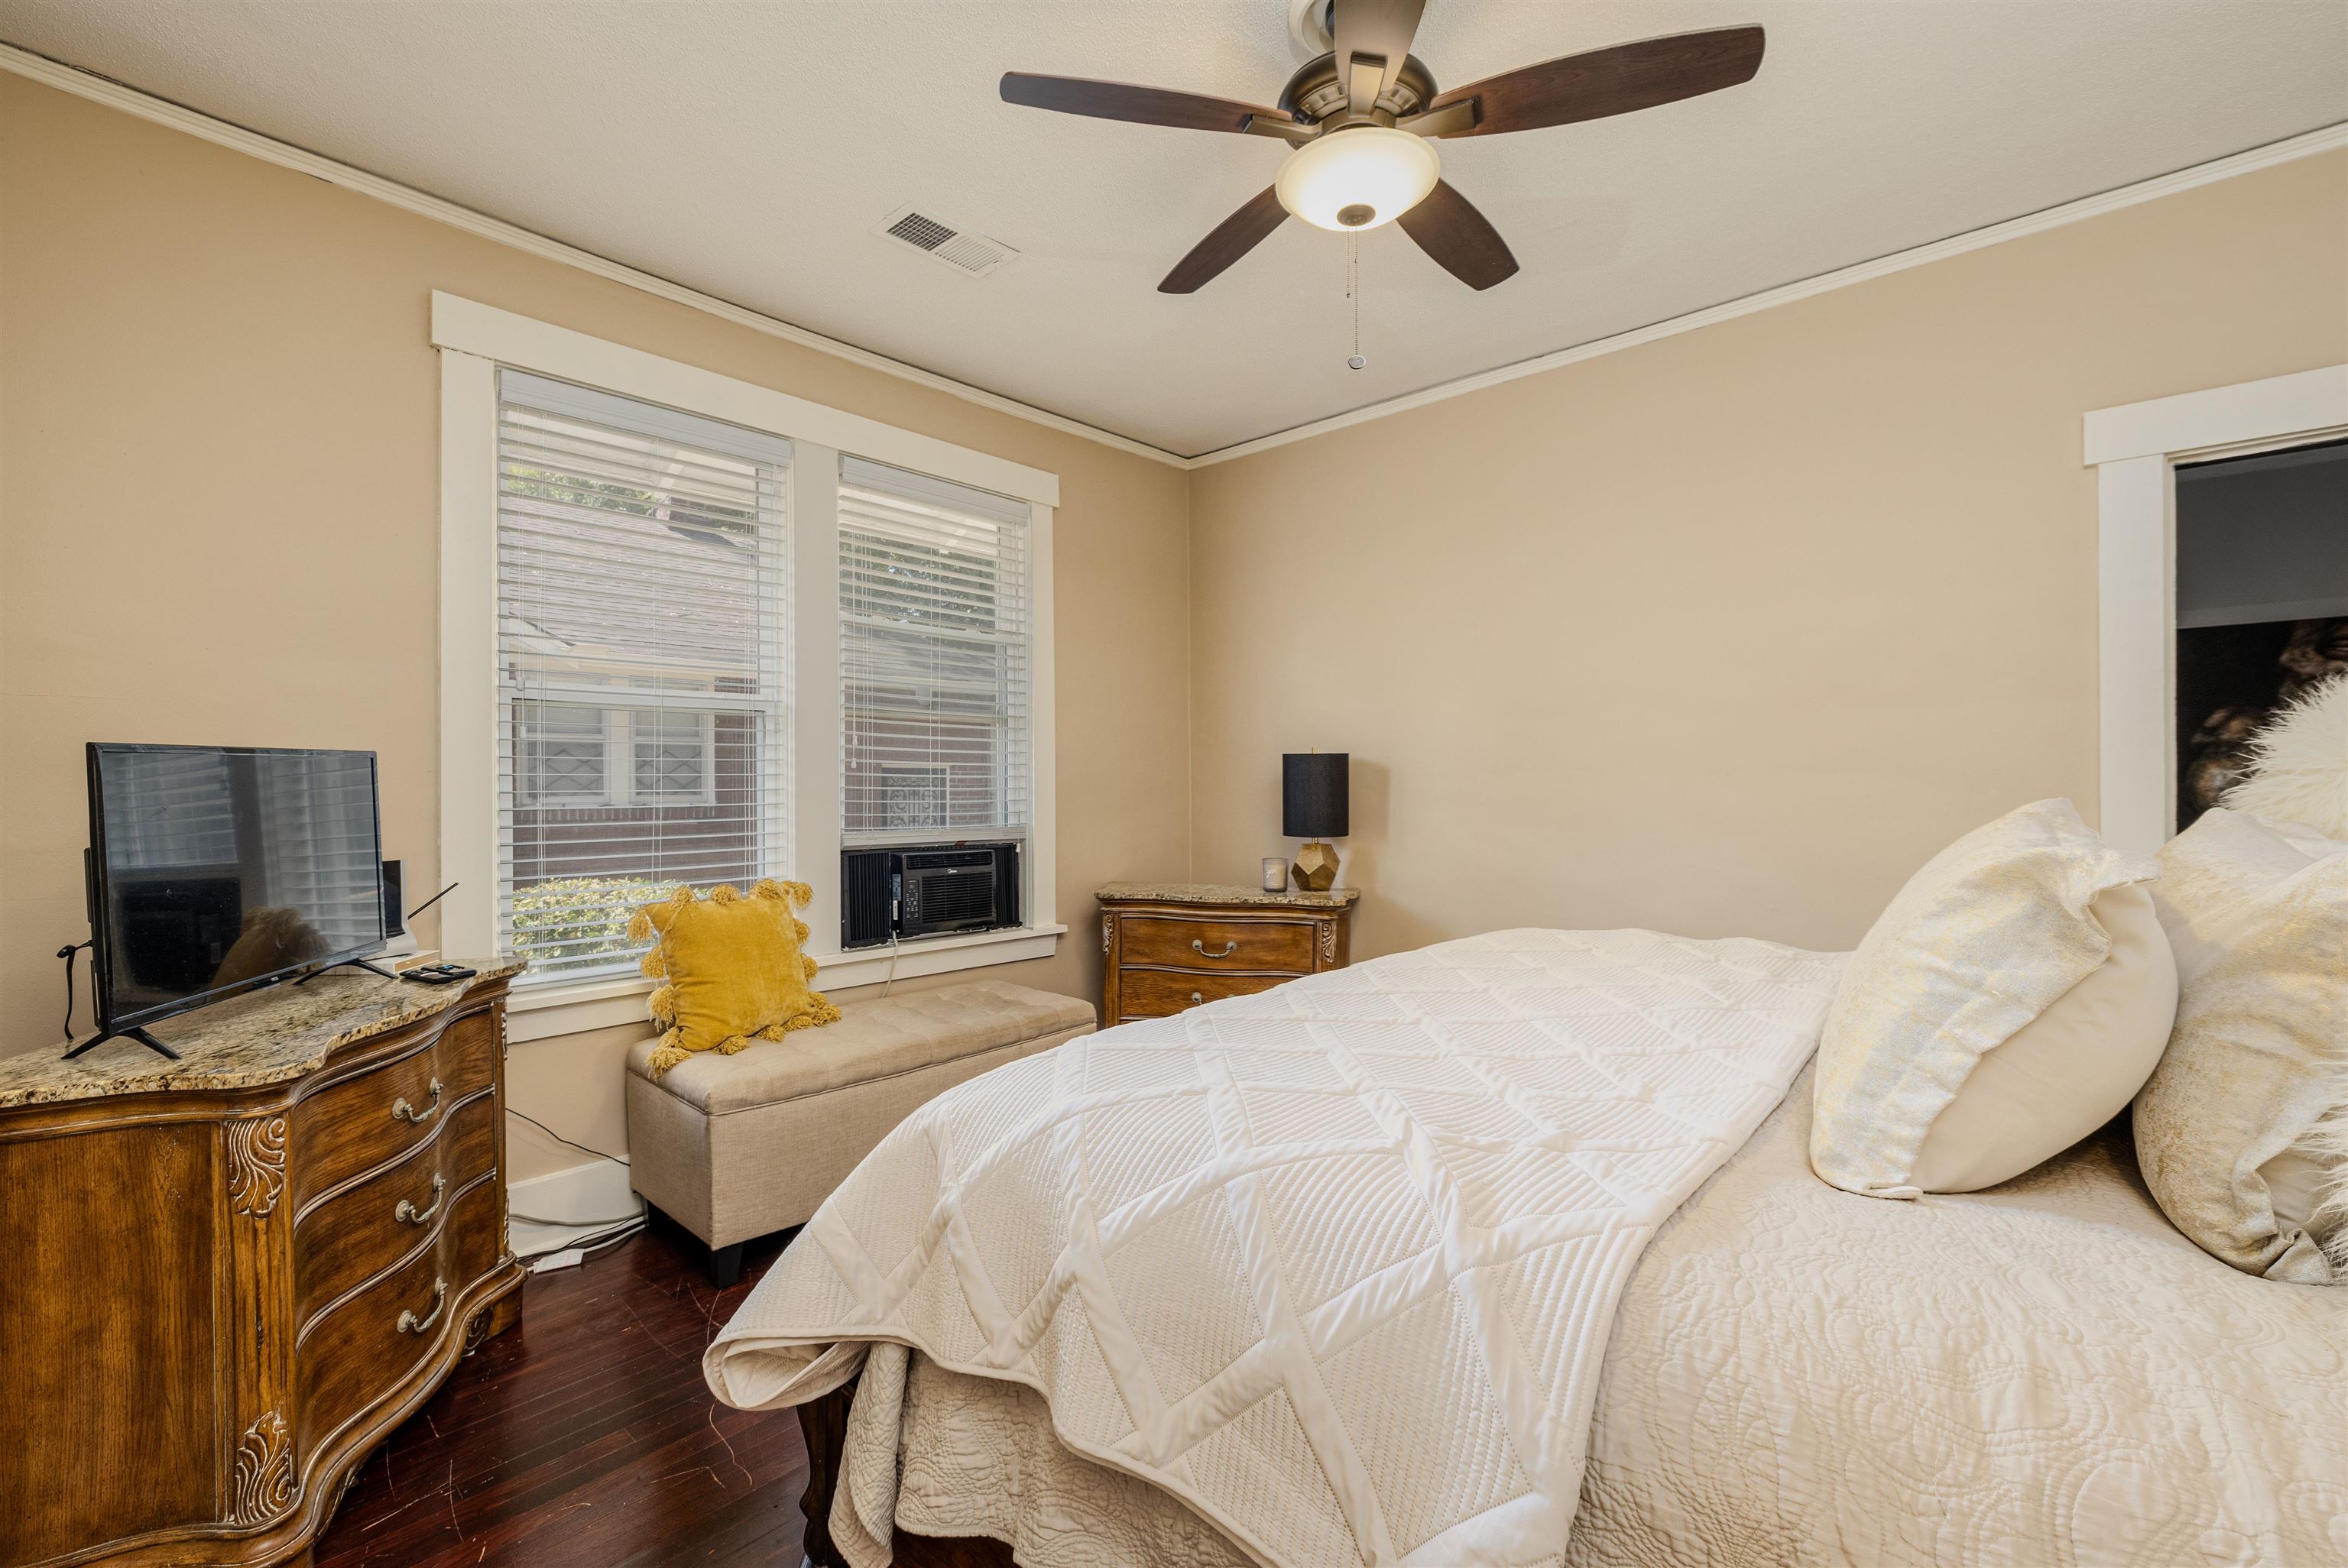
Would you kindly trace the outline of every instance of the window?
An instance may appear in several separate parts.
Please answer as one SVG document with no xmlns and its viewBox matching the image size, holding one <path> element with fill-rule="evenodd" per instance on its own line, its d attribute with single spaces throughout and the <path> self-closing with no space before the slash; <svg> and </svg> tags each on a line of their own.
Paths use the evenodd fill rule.
<svg viewBox="0 0 2348 1568">
<path fill-rule="evenodd" d="M 460 885 L 439 907 L 439 946 L 455 956 L 510 947 L 530 961 L 516 989 L 510 1040 L 538 1039 L 644 1020 L 645 981 L 625 927 L 635 907 L 676 890 L 788 876 L 815 890 L 803 917 L 829 989 L 1051 956 L 1056 951 L 1051 573 L 1056 477 L 994 456 L 438 292 L 430 328 L 441 368 L 440 876 Z M 855 845 L 983 837 L 1020 842 L 1022 927 L 911 941 L 895 955 L 839 951 L 840 853 Z"/>
<path fill-rule="evenodd" d="M 847 842 L 922 834 L 1016 834 L 1030 824 L 1030 626 L 1027 504 L 857 458 L 842 459 L 839 497 L 839 654 L 843 724 L 842 773 L 843 833 Z"/>
<path fill-rule="evenodd" d="M 523 805 L 535 808 L 566 804 L 600 805 L 610 800 L 606 709 L 551 702 L 527 702 L 519 716 L 521 728 L 523 756 L 519 791 Z"/>
<path fill-rule="evenodd" d="M 638 801 L 695 802 L 709 800 L 714 784 L 716 716 L 706 712 L 654 712 L 634 713 L 631 729 L 632 798 Z"/>
<path fill-rule="evenodd" d="M 788 444 L 778 438 L 515 372 L 500 375 L 497 551 L 500 774 L 500 931 L 544 980 L 633 971 L 635 948 L 624 930 L 633 908 L 684 884 L 746 883 L 786 869 L 789 825 L 787 583 Z"/>
<path fill-rule="evenodd" d="M 520 717 L 521 756 L 516 794 L 525 806 L 539 807 L 716 803 L 717 716 L 707 712 L 660 709 L 625 710 L 541 702 L 530 704 Z"/>
</svg>

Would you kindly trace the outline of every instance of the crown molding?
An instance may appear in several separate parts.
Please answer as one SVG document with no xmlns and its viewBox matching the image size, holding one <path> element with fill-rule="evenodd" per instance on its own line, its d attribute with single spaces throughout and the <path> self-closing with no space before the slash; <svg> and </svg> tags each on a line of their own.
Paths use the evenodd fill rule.
<svg viewBox="0 0 2348 1568">
<path fill-rule="evenodd" d="M 518 250 L 573 267 L 748 328 L 1030 422 L 1187 471 L 1210 466 L 1660 340 L 2348 145 L 2347 121 L 1590 342 L 1550 353 L 1200 454 L 1187 456 L 863 349 L 544 236 L 517 225 L 21 48 L 0 43 L 0 69 L 318 179 Z"/>
<path fill-rule="evenodd" d="M 108 78 L 10 45 L 0 44 L 0 69 L 366 196 L 520 251 L 570 266 L 751 329 L 1006 415 L 1179 468 L 1188 466 L 1182 456 L 840 341 L 616 261 L 345 163 L 296 147 Z"/>
<path fill-rule="evenodd" d="M 1190 470 L 1213 466 L 1695 330 L 2290 161 L 2348 146 L 2347 121 L 2223 158 L 1618 333 L 1192 456 L 1183 465 Z"/>
</svg>

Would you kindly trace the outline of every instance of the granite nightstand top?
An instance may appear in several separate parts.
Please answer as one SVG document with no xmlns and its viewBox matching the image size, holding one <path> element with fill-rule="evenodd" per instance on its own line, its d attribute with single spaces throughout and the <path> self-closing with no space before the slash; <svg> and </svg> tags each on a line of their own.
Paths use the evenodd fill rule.
<svg viewBox="0 0 2348 1568">
<path fill-rule="evenodd" d="M 184 1058 L 170 1061 L 131 1039 L 117 1039 L 74 1061 L 61 1061 L 62 1043 L 52 1042 L 0 1061 L 0 1108 L 157 1091 L 248 1088 L 292 1079 L 316 1070 L 331 1052 L 458 1006 L 475 987 L 520 973 L 527 965 L 517 958 L 455 960 L 479 972 L 474 980 L 441 986 L 386 979 L 355 969 L 331 971 L 300 989 L 282 983 L 157 1022 L 149 1030 Z"/>
<path fill-rule="evenodd" d="M 1321 910 L 1349 908 L 1360 897 L 1359 889 L 1334 888 L 1324 892 L 1292 890 L 1272 892 L 1244 886 L 1165 882 L 1113 882 L 1099 888 L 1096 896 L 1102 903 L 1143 902 L 1247 906 Z"/>
</svg>

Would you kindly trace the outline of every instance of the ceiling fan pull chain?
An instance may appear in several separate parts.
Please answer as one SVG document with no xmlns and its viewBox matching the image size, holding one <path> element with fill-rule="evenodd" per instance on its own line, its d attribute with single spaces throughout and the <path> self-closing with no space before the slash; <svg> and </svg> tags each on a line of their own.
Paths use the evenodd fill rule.
<svg viewBox="0 0 2348 1568">
<path fill-rule="evenodd" d="M 1353 352 L 1347 362 L 1350 370 L 1359 371 L 1366 366 L 1366 359 L 1361 351 L 1360 330 L 1360 297 L 1358 266 L 1358 234 L 1349 232 L 1345 237 L 1346 253 L 1346 293 L 1352 308 Z"/>
</svg>

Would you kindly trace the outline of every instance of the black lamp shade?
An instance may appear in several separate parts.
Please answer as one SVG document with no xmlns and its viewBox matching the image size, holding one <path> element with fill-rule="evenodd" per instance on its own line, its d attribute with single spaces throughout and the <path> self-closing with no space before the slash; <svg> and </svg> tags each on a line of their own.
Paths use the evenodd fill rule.
<svg viewBox="0 0 2348 1568">
<path fill-rule="evenodd" d="M 1349 831 L 1349 753 L 1284 753 L 1282 760 L 1283 835 L 1310 841 L 1345 836 Z"/>
</svg>

